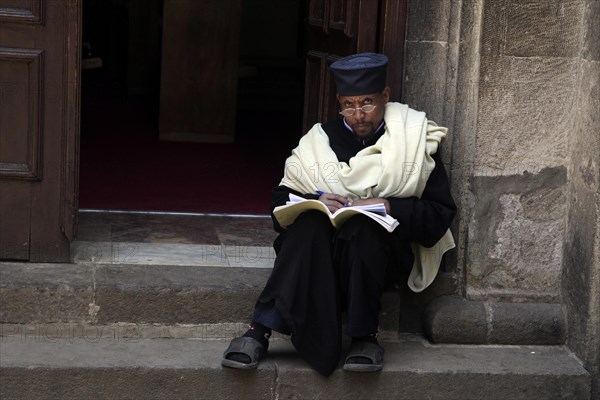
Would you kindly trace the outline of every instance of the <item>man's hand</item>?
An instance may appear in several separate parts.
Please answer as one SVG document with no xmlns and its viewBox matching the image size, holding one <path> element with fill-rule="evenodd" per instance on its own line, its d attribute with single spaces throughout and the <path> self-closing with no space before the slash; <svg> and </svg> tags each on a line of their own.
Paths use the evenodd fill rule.
<svg viewBox="0 0 600 400">
<path fill-rule="evenodd" d="M 339 209 L 344 207 L 349 201 L 348 198 L 340 195 L 329 193 L 323 193 L 318 200 L 325 204 L 329 210 L 329 211 L 333 213 Z"/>
<path fill-rule="evenodd" d="M 370 198 L 372 199 L 358 200 L 354 201 L 347 205 L 352 206 L 367 205 L 372 204 L 383 203 L 388 214 L 390 213 L 390 205 L 388 200 L 384 198 Z"/>
</svg>

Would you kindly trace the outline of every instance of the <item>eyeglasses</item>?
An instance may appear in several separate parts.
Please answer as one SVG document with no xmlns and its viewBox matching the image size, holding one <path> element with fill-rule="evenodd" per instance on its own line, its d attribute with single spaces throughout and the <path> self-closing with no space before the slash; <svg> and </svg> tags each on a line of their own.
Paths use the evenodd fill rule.
<svg viewBox="0 0 600 400">
<path fill-rule="evenodd" d="M 368 104 L 358 108 L 347 108 L 338 113 L 346 117 L 349 117 L 353 115 L 357 109 L 359 109 L 363 112 L 365 113 L 369 113 L 373 111 L 376 107 L 376 105 L 374 105 Z"/>
</svg>

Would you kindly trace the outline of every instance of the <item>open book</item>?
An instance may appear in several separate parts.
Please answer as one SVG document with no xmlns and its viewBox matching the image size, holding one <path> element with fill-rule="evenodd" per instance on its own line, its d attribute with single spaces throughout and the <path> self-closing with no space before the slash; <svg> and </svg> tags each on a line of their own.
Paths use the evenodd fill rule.
<svg viewBox="0 0 600 400">
<path fill-rule="evenodd" d="M 334 213 L 330 212 L 325 204 L 317 200 L 305 199 L 290 193 L 290 200 L 285 205 L 274 208 L 273 213 L 280 225 L 285 228 L 293 223 L 299 214 L 305 211 L 312 210 L 318 210 L 329 216 L 333 226 L 338 228 L 349 218 L 357 214 L 362 214 L 372 219 L 385 228 L 388 232 L 392 232 L 399 224 L 397 220 L 386 214 L 385 207 L 383 203 L 360 206 L 351 206 L 341 208 Z"/>
</svg>

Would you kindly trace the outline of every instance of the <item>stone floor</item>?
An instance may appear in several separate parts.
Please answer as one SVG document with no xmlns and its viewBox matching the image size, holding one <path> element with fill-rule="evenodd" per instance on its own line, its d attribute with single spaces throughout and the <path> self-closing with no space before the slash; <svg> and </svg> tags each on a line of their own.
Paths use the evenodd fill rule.
<svg viewBox="0 0 600 400">
<path fill-rule="evenodd" d="M 274 258 L 272 244 L 277 234 L 272 230 L 272 223 L 269 217 L 249 217 L 173 214 L 114 213 L 106 212 L 84 212 L 80 212 L 74 241 L 72 245 L 72 261 L 119 264 L 236 266 L 241 263 L 256 267 L 270 268 Z"/>
<path fill-rule="evenodd" d="M 4 399 L 85 399 L 240 399 L 386 399 L 411 400 L 420 399 L 443 400 L 513 400 L 590 399 L 590 375 L 567 348 L 554 346 L 490 346 L 432 345 L 421 339 L 409 337 L 391 342 L 382 343 L 385 349 L 385 363 L 382 371 L 374 373 L 351 373 L 338 368 L 327 378 L 319 375 L 297 356 L 288 340 L 273 340 L 269 348 L 269 353 L 256 370 L 245 371 L 221 367 L 220 361 L 229 340 L 179 339 L 141 339 L 117 336 L 105 339 L 72 336 L 60 337 L 53 331 L 45 336 L 6 336 L 0 343 L 3 356 L 0 360 L 0 382 Z"/>
</svg>

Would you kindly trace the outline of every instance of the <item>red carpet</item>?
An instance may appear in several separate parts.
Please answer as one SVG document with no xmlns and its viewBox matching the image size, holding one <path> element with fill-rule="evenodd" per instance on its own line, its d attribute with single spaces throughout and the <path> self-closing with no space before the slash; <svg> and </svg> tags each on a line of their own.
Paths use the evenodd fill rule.
<svg viewBox="0 0 600 400">
<path fill-rule="evenodd" d="M 141 109 L 106 106 L 95 104 L 93 110 L 83 113 L 80 167 L 80 207 L 97 209 L 254 214 L 269 214 L 271 189 L 279 182 L 289 147 L 279 144 L 272 146 L 267 143 L 231 144 L 208 144 L 158 141 L 153 116 L 140 117 L 146 112 Z"/>
</svg>

